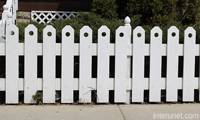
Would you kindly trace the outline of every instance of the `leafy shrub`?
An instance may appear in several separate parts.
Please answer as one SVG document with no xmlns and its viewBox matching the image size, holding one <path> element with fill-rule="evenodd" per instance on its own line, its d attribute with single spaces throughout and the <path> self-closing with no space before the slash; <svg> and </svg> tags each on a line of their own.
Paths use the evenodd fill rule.
<svg viewBox="0 0 200 120">
<path fill-rule="evenodd" d="M 37 103 L 42 103 L 43 96 L 42 98 L 43 95 L 42 92 L 37 91 L 35 94 L 35 95 L 32 96 L 33 100 Z"/>
<path fill-rule="evenodd" d="M 145 25 L 150 25 L 154 26 L 157 25 L 162 26 L 166 25 L 171 21 L 175 21 L 180 22 L 184 25 L 190 25 L 199 24 L 200 18 L 200 1 L 198 0 L 154 0 L 128 0 L 127 4 L 126 11 L 129 16 L 140 15 L 141 15 L 142 23 Z"/>
<path fill-rule="evenodd" d="M 116 3 L 116 0 L 93 0 L 92 4 L 92 8 L 91 11 L 95 13 L 100 15 L 101 17 L 106 18 L 113 19 L 117 19 L 118 17 L 117 9 L 118 7 Z"/>
</svg>

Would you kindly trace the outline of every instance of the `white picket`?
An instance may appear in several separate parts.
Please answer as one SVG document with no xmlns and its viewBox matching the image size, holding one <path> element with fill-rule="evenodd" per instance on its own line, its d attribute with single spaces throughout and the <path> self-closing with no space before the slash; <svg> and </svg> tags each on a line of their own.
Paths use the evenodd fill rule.
<svg viewBox="0 0 200 120">
<path fill-rule="evenodd" d="M 18 103 L 18 81 L 19 71 L 18 73 L 19 67 L 18 69 L 19 63 L 18 50 L 19 34 L 19 30 L 16 26 L 12 24 L 12 25 L 7 26 L 6 31 L 6 104 L 14 104 Z"/>
<path fill-rule="evenodd" d="M 109 101 L 109 89 L 108 85 L 109 81 L 109 56 L 110 48 L 109 50 L 110 40 L 110 31 L 106 26 L 102 26 L 98 31 L 98 59 L 97 72 L 97 102 L 100 103 L 108 103 Z"/>
<path fill-rule="evenodd" d="M 56 47 L 55 49 L 56 37 L 56 29 L 49 25 L 48 26 L 44 28 L 43 33 L 43 103 L 55 103 L 55 55 Z"/>
<path fill-rule="evenodd" d="M 61 82 L 61 103 L 72 103 L 73 101 L 73 78 L 74 72 L 73 74 L 74 68 L 74 53 L 73 55 L 74 49 L 74 30 L 70 25 L 69 27 L 68 25 L 64 27 L 62 31 L 62 61 Z"/>
<path fill-rule="evenodd" d="M 114 100 L 116 103 L 125 102 L 126 102 L 126 88 L 127 70 L 127 41 L 124 40 L 128 40 L 129 37 L 127 33 L 128 33 L 128 29 L 126 29 L 123 25 L 116 30 L 116 34 L 115 53 L 115 83 Z"/>
<path fill-rule="evenodd" d="M 195 70 L 194 72 L 195 68 L 195 49 L 193 49 L 195 45 L 196 39 L 196 31 L 191 27 L 189 27 L 185 30 L 184 35 L 184 58 L 183 69 L 184 67 L 183 74 L 183 101 L 188 101 L 186 102 L 194 101 L 194 78 Z"/>
<path fill-rule="evenodd" d="M 174 26 L 173 26 L 168 29 L 167 50 L 167 68 L 166 85 L 166 101 L 171 102 L 176 102 L 177 100 L 178 90 L 177 86 L 178 82 L 178 54 L 179 38 L 179 30 Z"/>
<path fill-rule="evenodd" d="M 139 26 L 140 27 L 136 27 L 133 32 L 133 57 L 132 64 L 133 62 L 133 67 L 132 76 L 133 74 L 132 81 L 132 102 L 143 102 L 144 100 L 144 54 L 145 38 L 145 32 L 143 28 Z"/>
<path fill-rule="evenodd" d="M 150 78 L 149 95 L 149 101 L 152 102 L 160 102 L 161 100 L 161 53 L 162 37 L 162 30 L 158 27 L 154 27 L 151 31 L 150 48 Z"/>
<path fill-rule="evenodd" d="M 80 66 L 79 87 L 79 102 L 82 103 L 90 103 L 91 101 L 91 90 L 94 88 L 91 88 L 91 78 L 92 60 L 92 31 L 90 27 L 86 26 L 84 26 L 80 31 L 80 63 L 79 68 Z"/>
<path fill-rule="evenodd" d="M 24 60 L 25 64 L 24 73 L 24 103 L 35 103 L 35 102 L 32 98 L 32 97 L 37 91 L 37 58 L 37 42 L 38 38 L 37 28 L 33 25 L 30 24 L 30 25 L 25 28 L 25 53 Z"/>
</svg>

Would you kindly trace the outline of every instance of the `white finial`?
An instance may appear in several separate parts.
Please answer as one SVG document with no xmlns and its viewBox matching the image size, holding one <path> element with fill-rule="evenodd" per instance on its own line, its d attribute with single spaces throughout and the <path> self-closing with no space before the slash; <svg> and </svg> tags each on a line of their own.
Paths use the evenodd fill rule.
<svg viewBox="0 0 200 120">
<path fill-rule="evenodd" d="M 4 5 L 3 8 L 4 10 L 8 10 L 8 6 L 6 5 Z"/>
<path fill-rule="evenodd" d="M 127 17 L 124 19 L 125 26 L 130 26 L 131 18 L 130 20 L 129 16 L 125 16 Z"/>
<path fill-rule="evenodd" d="M 3 13 L 7 13 L 9 8 L 7 5 L 4 5 L 3 8 L 4 9 Z"/>
</svg>

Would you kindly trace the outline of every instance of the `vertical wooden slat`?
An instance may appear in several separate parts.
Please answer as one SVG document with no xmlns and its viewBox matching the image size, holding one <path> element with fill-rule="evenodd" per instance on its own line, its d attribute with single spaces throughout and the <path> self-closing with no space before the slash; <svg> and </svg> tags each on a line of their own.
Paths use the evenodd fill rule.
<svg viewBox="0 0 200 120">
<path fill-rule="evenodd" d="M 160 102 L 161 100 L 161 53 L 162 37 L 162 30 L 158 27 L 154 27 L 151 31 L 150 48 L 150 78 L 149 93 L 149 97 L 150 97 L 149 101 L 152 102 Z"/>
<path fill-rule="evenodd" d="M 70 26 L 65 26 L 62 31 L 62 63 L 61 86 L 61 103 L 72 103 L 73 101 L 73 80 L 74 62 L 74 54 L 73 56 L 74 48 L 74 29 Z"/>
<path fill-rule="evenodd" d="M 43 103 L 55 103 L 55 53 L 56 33 L 56 29 L 49 25 L 48 26 L 44 28 L 43 33 Z"/>
<path fill-rule="evenodd" d="M 91 78 L 92 60 L 92 30 L 88 26 L 84 26 L 80 31 L 80 65 L 79 88 L 79 99 L 80 103 L 90 103 L 91 101 L 91 90 L 94 88 L 91 88 Z"/>
<path fill-rule="evenodd" d="M 183 101 L 187 102 L 194 101 L 194 78 L 195 70 L 194 72 L 195 68 L 195 48 L 194 50 L 196 39 L 196 31 L 191 27 L 189 27 L 185 30 L 184 35 L 184 61 L 183 65 L 184 63 L 183 69 L 184 67 L 183 74 Z"/>
<path fill-rule="evenodd" d="M 19 34 L 19 30 L 16 26 L 12 24 L 12 25 L 7 26 L 6 33 L 6 103 L 9 104 L 17 104 L 18 102 L 18 81 L 19 71 L 18 66 L 19 66 L 18 49 Z"/>
<path fill-rule="evenodd" d="M 100 103 L 108 103 L 109 101 L 109 90 L 108 86 L 109 82 L 109 55 L 110 35 L 110 31 L 106 26 L 102 26 L 98 31 L 98 57 L 97 73 L 97 102 Z"/>
<path fill-rule="evenodd" d="M 115 84 L 114 91 L 115 89 L 114 101 L 119 103 L 122 102 L 126 102 L 126 88 L 127 70 L 127 41 L 129 37 L 127 36 L 129 35 L 127 29 L 125 27 L 121 26 L 116 30 L 116 34 L 115 53 Z"/>
<path fill-rule="evenodd" d="M 176 102 L 177 100 L 178 91 L 177 87 L 178 83 L 178 54 L 179 38 L 179 30 L 174 26 L 173 26 L 168 29 L 167 50 L 167 65 L 166 88 L 166 100 L 169 102 Z"/>
<path fill-rule="evenodd" d="M 134 29 L 133 34 L 133 68 L 132 87 L 132 102 L 143 102 L 144 100 L 144 54 L 145 38 L 145 32 L 143 28 L 142 27 L 138 27 Z"/>
<path fill-rule="evenodd" d="M 34 95 L 36 93 L 37 89 L 37 39 L 37 28 L 33 25 L 29 25 L 25 30 L 25 58 L 24 56 L 25 62 L 25 70 L 24 87 L 24 103 L 34 103 L 36 102 L 32 99 L 32 95 Z"/>
</svg>

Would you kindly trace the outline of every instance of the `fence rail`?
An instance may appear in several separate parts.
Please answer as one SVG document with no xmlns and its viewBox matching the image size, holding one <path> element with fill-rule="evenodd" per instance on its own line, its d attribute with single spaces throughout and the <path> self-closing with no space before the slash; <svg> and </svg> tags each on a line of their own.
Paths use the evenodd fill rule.
<svg viewBox="0 0 200 120">
<path fill-rule="evenodd" d="M 109 103 L 109 90 L 114 90 L 114 99 L 115 103 L 135 102 L 144 102 L 144 90 L 149 90 L 149 102 L 161 102 L 161 90 L 166 90 L 166 102 L 178 102 L 178 91 L 179 89 L 183 90 L 183 102 L 190 102 L 194 101 L 194 91 L 195 89 L 199 90 L 199 77 L 195 77 L 195 57 L 200 55 L 200 49 L 198 44 L 196 44 L 196 33 L 194 29 L 189 26 L 185 31 L 184 36 L 184 44 L 179 44 L 179 30 L 173 26 L 169 28 L 168 33 L 167 44 L 162 44 L 162 30 L 158 27 L 154 27 L 151 31 L 150 45 L 145 43 L 145 30 L 139 26 L 132 31 L 130 26 L 127 23 L 125 26 L 121 26 L 116 30 L 115 43 L 110 43 L 110 31 L 105 25 L 98 29 L 98 43 L 92 43 L 92 31 L 89 26 L 84 26 L 80 31 L 80 43 L 74 43 L 74 29 L 70 26 L 64 27 L 62 31 L 62 43 L 56 43 L 56 30 L 51 26 L 47 26 L 43 31 L 43 43 L 37 43 L 37 28 L 30 24 L 25 30 L 25 43 L 19 43 L 19 29 L 14 25 L 8 25 L 6 33 L 6 43 L 0 43 L 0 55 L 6 57 L 6 78 L 0 78 L 0 91 L 6 91 L 6 104 L 18 104 L 18 91 L 24 91 L 24 103 L 35 103 L 32 98 L 38 89 L 43 91 L 43 103 L 55 103 L 55 90 L 61 90 L 61 103 L 73 103 L 74 94 L 73 93 L 74 90 L 79 90 L 79 103 L 91 103 L 91 90 L 97 90 L 97 103 Z M 43 78 L 37 78 L 37 56 L 43 56 Z M 56 56 L 61 56 L 61 78 L 55 78 L 56 69 L 55 67 L 56 63 L 55 60 Z M 166 78 L 161 78 L 162 60 L 162 56 L 167 56 L 167 69 Z M 18 71 L 19 73 L 19 56 L 24 56 L 24 78 L 19 78 Z M 144 77 L 145 62 L 144 60 L 145 56 L 150 56 L 150 65 L 149 78 Z M 74 78 L 74 56 L 79 56 L 79 78 Z M 97 56 L 97 78 L 92 78 L 92 56 Z M 184 59 L 183 64 L 183 78 L 179 78 L 178 75 L 179 56 L 183 56 Z M 115 62 L 115 74 L 114 78 L 109 78 L 109 67 L 111 62 Z M 115 56 L 115 61 L 110 61 L 109 56 Z M 130 42 L 132 37 L 133 43 Z"/>
</svg>

